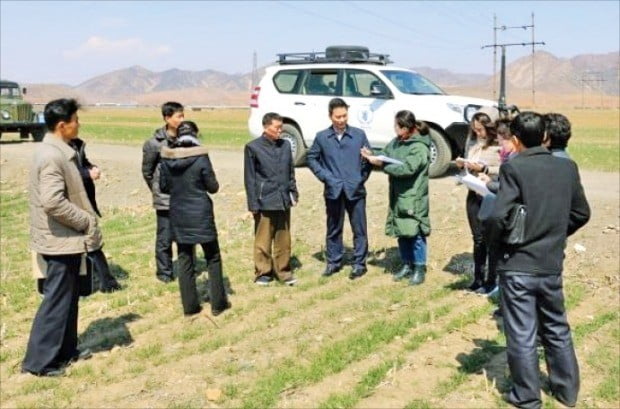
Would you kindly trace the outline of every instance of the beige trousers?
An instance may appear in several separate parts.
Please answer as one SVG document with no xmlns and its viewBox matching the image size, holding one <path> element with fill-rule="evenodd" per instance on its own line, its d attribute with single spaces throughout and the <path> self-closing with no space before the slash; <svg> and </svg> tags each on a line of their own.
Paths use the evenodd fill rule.
<svg viewBox="0 0 620 409">
<path fill-rule="evenodd" d="M 283 211 L 260 211 L 254 215 L 255 225 L 254 257 L 255 269 L 255 279 L 261 276 L 274 274 L 280 280 L 285 280 L 291 277 L 290 259 L 291 255 L 290 218 L 290 210 Z"/>
</svg>

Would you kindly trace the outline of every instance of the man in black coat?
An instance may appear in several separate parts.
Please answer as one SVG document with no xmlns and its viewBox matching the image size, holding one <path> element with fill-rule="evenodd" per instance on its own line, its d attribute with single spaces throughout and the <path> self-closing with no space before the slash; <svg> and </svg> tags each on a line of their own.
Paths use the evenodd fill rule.
<svg viewBox="0 0 620 409">
<path fill-rule="evenodd" d="M 222 265 L 212 201 L 209 195 L 218 192 L 219 186 L 206 147 L 199 145 L 197 125 L 191 121 L 183 121 L 178 127 L 178 137 L 173 144 L 173 148 L 163 147 L 161 153 L 162 160 L 161 175 L 159 182 L 161 191 L 170 195 L 169 204 L 171 237 L 177 243 L 178 255 L 179 286 L 184 314 L 187 316 L 199 313 L 202 309 L 196 286 L 195 257 L 194 245 L 198 244 L 202 247 L 207 264 L 208 273 L 209 295 L 212 314 L 217 315 L 231 307 L 226 294 L 223 278 Z"/>
<path fill-rule="evenodd" d="M 184 119 L 184 108 L 179 102 L 167 102 L 162 105 L 161 110 L 165 125 L 154 132 L 153 136 L 144 143 L 143 147 L 142 170 L 143 177 L 153 195 L 153 206 L 156 211 L 157 225 L 155 251 L 156 265 L 156 276 L 160 281 L 167 283 L 174 280 L 172 257 L 172 240 L 170 228 L 169 209 L 169 195 L 160 191 L 159 182 L 161 167 L 161 159 L 160 152 L 163 147 L 171 147 L 177 135 L 177 128 Z"/>
<path fill-rule="evenodd" d="M 366 263 L 368 251 L 366 208 L 366 191 L 364 185 L 370 174 L 371 165 L 361 157 L 361 148 L 371 148 L 364 130 L 348 125 L 348 105 L 340 98 L 334 98 L 329 102 L 328 111 L 332 125 L 326 129 L 317 133 L 313 144 L 307 154 L 307 164 L 316 177 L 325 185 L 324 193 L 327 217 L 326 248 L 327 266 L 322 276 L 331 276 L 341 269 L 344 252 L 343 239 L 343 231 L 345 212 L 348 214 L 353 234 L 354 250 L 353 267 L 349 275 L 349 279 L 357 279 L 367 272 Z"/>
<path fill-rule="evenodd" d="M 85 148 L 85 142 L 79 138 L 75 138 L 68 143 L 77 153 L 77 163 L 88 198 L 96 214 L 101 218 L 101 214 L 98 208 L 96 200 L 96 190 L 94 181 L 100 178 L 101 173 L 98 167 L 90 162 L 86 155 Z M 101 248 L 87 253 L 88 260 L 92 267 L 92 271 L 99 280 L 99 288 L 103 293 L 113 292 L 121 289 L 120 285 L 110 271 L 106 257 Z"/>
<path fill-rule="evenodd" d="M 590 216 L 590 209 L 581 184 L 578 169 L 574 162 L 554 157 L 542 145 L 545 128 L 543 116 L 533 112 L 523 112 L 514 119 L 511 125 L 511 131 L 522 149 L 517 156 L 501 166 L 500 185 L 493 214 L 486 223 L 492 242 L 502 243 L 502 238 L 507 236 L 506 226 L 515 205 L 525 204 L 527 211 L 523 244 L 511 245 L 501 244 L 498 253 L 498 271 L 500 275 L 501 301 L 507 344 L 507 357 L 513 383 L 511 391 L 504 397 L 507 402 L 522 408 L 541 408 L 538 355 L 536 349 L 536 334 L 538 329 L 545 350 L 550 386 L 553 396 L 564 405 L 572 406 L 576 404 L 579 387 L 579 371 L 565 311 L 561 274 L 567 237 L 586 224 Z"/>
<path fill-rule="evenodd" d="M 298 193 L 290 143 L 281 137 L 283 120 L 277 113 L 266 113 L 262 121 L 264 131 L 262 136 L 248 143 L 244 151 L 244 180 L 249 212 L 253 214 L 255 223 L 254 259 L 255 267 L 255 282 L 259 285 L 268 285 L 273 279 L 274 274 L 284 284 L 292 286 L 297 281 L 291 272 L 290 260 L 291 252 L 290 223 L 290 208 L 298 202 Z"/>
</svg>

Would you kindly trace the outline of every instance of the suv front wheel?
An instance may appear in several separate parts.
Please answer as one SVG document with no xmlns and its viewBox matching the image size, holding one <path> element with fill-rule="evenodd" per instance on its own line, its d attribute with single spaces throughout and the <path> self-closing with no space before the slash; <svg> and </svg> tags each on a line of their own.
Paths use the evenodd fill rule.
<svg viewBox="0 0 620 409">
<path fill-rule="evenodd" d="M 304 164 L 305 160 L 306 149 L 300 132 L 293 124 L 283 123 L 281 138 L 288 140 L 291 146 L 292 155 L 293 161 L 295 166 L 301 166 Z"/>
<path fill-rule="evenodd" d="M 431 140 L 430 155 L 431 163 L 429 169 L 429 177 L 433 178 L 441 176 L 448 170 L 451 159 L 451 150 L 449 145 L 440 132 L 434 129 L 429 128 Z"/>
</svg>

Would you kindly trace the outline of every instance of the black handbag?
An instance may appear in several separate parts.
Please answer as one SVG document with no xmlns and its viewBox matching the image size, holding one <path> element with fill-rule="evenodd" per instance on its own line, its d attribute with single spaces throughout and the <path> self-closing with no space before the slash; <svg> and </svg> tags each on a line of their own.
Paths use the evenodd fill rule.
<svg viewBox="0 0 620 409">
<path fill-rule="evenodd" d="M 502 237 L 503 242 L 510 245 L 516 245 L 523 244 L 525 237 L 525 229 L 527 213 L 527 209 L 525 205 L 519 204 L 513 207 L 509 215 L 508 223 L 505 229 L 505 233 Z"/>
</svg>

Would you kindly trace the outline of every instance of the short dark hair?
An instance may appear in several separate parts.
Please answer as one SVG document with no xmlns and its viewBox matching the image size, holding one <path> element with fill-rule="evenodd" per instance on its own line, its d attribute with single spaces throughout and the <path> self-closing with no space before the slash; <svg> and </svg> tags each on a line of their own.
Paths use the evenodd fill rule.
<svg viewBox="0 0 620 409">
<path fill-rule="evenodd" d="M 343 99 L 339 98 L 334 98 L 330 100 L 328 107 L 329 111 L 329 115 L 331 116 L 335 108 L 344 108 L 348 110 L 349 107 Z"/>
<path fill-rule="evenodd" d="M 59 99 L 53 100 L 46 104 L 44 111 L 44 118 L 46 126 L 50 131 L 54 131 L 59 122 L 70 122 L 72 117 L 81 107 L 79 103 L 74 99 L 61 98 L 63 99 Z"/>
<path fill-rule="evenodd" d="M 269 112 L 264 115 L 262 119 L 262 123 L 263 127 L 269 125 L 274 121 L 278 121 L 283 122 L 282 117 L 278 114 L 274 112 Z"/>
<path fill-rule="evenodd" d="M 173 115 L 178 112 L 182 112 L 184 111 L 184 107 L 180 103 L 172 101 L 171 101 L 164 103 L 161 108 L 162 115 L 164 118 L 169 117 Z"/>
<path fill-rule="evenodd" d="M 531 111 L 525 111 L 516 116 L 512 121 L 510 126 L 510 130 L 513 135 L 518 138 L 525 147 L 529 148 L 541 145 L 543 141 L 545 129 L 545 122 L 542 115 Z"/>
<path fill-rule="evenodd" d="M 197 137 L 199 132 L 199 130 L 195 122 L 191 121 L 187 120 L 189 121 L 182 121 L 177 129 L 177 136 L 190 135 Z"/>
<path fill-rule="evenodd" d="M 544 115 L 545 129 L 550 142 L 549 149 L 565 149 L 571 136 L 571 124 L 567 117 L 558 113 L 548 113 Z"/>
</svg>

